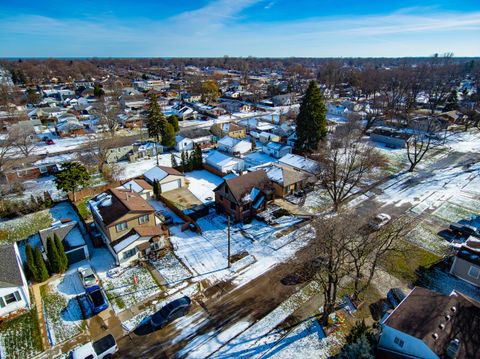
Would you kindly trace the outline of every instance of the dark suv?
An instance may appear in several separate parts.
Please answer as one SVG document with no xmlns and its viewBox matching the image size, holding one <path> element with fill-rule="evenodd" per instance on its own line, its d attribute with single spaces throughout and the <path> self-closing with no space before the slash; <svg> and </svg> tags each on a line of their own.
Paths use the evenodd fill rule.
<svg viewBox="0 0 480 359">
<path fill-rule="evenodd" d="M 449 228 L 452 232 L 456 234 L 464 237 L 473 236 L 480 237 L 480 231 L 476 228 L 472 226 L 468 225 L 464 225 L 457 223 L 452 223 Z"/>
<path fill-rule="evenodd" d="M 151 316 L 150 321 L 152 328 L 157 329 L 162 328 L 170 322 L 178 318 L 187 314 L 190 309 L 191 305 L 191 299 L 186 296 L 175 300 L 166 305 L 158 311 Z"/>
</svg>

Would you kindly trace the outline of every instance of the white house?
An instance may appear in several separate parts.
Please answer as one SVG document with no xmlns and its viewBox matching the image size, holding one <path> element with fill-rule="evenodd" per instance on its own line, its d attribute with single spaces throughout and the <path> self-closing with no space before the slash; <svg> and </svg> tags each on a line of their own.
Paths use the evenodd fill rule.
<svg viewBox="0 0 480 359">
<path fill-rule="evenodd" d="M 19 310 L 29 308 L 30 306 L 30 299 L 28 287 L 26 279 L 22 269 L 22 264 L 16 242 L 8 245 L 0 246 L 0 318 L 5 317 Z"/>
<path fill-rule="evenodd" d="M 292 147 L 288 145 L 277 142 L 270 142 L 262 146 L 262 152 L 276 158 L 280 158 L 288 154 L 292 154 Z"/>
<path fill-rule="evenodd" d="M 320 174 L 321 168 L 320 164 L 317 162 L 308 158 L 293 154 L 287 154 L 279 159 L 279 163 L 296 169 L 304 172 L 311 175 L 316 175 Z"/>
<path fill-rule="evenodd" d="M 153 187 L 143 179 L 133 179 L 121 185 L 121 188 L 128 190 L 130 190 L 138 194 L 143 198 L 146 200 L 148 200 L 153 197 Z"/>
<path fill-rule="evenodd" d="M 224 136 L 218 143 L 218 149 L 232 154 L 238 155 L 242 155 L 252 150 L 252 143 L 249 141 L 242 140 L 228 136 Z"/>
<path fill-rule="evenodd" d="M 240 159 L 229 156 L 217 151 L 212 151 L 210 155 L 206 159 L 205 164 L 211 167 L 217 171 L 221 172 L 224 174 L 231 172 L 236 172 L 240 171 L 244 169 L 244 161 Z"/>
<path fill-rule="evenodd" d="M 279 142 L 281 140 L 280 136 L 279 136 L 275 134 L 263 131 L 263 132 L 260 133 L 258 138 L 260 142 L 265 143 L 271 142 L 271 141 L 275 142 Z"/>
<path fill-rule="evenodd" d="M 180 135 L 177 135 L 175 139 L 176 140 L 175 149 L 178 151 L 182 151 L 193 150 L 194 145 L 194 141 L 192 139 L 184 137 Z"/>
<path fill-rule="evenodd" d="M 157 180 L 160 184 L 162 193 L 183 187 L 185 184 L 185 176 L 181 173 L 173 168 L 164 166 L 156 166 L 144 173 L 144 177 L 148 183 L 153 184 Z"/>
</svg>

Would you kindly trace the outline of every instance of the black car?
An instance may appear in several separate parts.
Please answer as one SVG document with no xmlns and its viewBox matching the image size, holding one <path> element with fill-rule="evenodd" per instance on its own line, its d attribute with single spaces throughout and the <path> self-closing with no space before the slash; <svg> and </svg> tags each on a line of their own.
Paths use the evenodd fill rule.
<svg viewBox="0 0 480 359">
<path fill-rule="evenodd" d="M 175 300 L 166 305 L 158 311 L 151 316 L 150 320 L 151 326 L 155 329 L 162 328 L 170 322 L 178 318 L 187 314 L 190 309 L 191 305 L 191 299 L 186 296 Z"/>
<path fill-rule="evenodd" d="M 480 237 L 480 233 L 478 229 L 472 226 L 468 225 L 464 225 L 457 223 L 452 223 L 449 228 L 452 232 L 458 235 L 467 237 L 471 235 L 473 236 Z"/>
</svg>

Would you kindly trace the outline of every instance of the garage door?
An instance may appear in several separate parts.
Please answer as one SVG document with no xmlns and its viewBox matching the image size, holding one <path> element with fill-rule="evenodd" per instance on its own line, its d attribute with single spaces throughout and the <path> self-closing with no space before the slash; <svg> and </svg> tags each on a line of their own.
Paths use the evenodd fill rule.
<svg viewBox="0 0 480 359">
<path fill-rule="evenodd" d="M 85 252 L 83 248 L 83 247 L 71 251 L 67 253 L 66 253 L 68 260 L 68 264 L 70 265 L 72 264 L 80 261 L 86 259 Z"/>
<path fill-rule="evenodd" d="M 162 192 L 165 192 L 170 191 L 175 189 L 180 188 L 180 186 L 181 180 L 177 180 L 169 182 L 162 184 L 161 183 L 161 188 Z"/>
</svg>

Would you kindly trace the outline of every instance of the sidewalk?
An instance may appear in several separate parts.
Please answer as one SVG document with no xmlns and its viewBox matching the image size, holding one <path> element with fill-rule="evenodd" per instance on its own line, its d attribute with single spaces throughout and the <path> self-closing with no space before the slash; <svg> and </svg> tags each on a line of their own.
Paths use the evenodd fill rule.
<svg viewBox="0 0 480 359">
<path fill-rule="evenodd" d="M 33 284 L 32 287 L 33 296 L 35 301 L 35 305 L 36 309 L 40 332 L 42 340 L 42 345 L 45 351 L 50 348 L 50 344 L 48 338 L 45 320 L 43 313 L 43 308 L 40 290 L 40 284 Z"/>
</svg>

